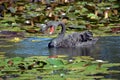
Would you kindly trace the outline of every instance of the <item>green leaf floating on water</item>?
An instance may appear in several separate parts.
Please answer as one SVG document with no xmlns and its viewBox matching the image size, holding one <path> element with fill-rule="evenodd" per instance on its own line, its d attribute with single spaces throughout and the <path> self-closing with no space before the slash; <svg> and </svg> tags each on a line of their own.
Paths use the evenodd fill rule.
<svg viewBox="0 0 120 80">
<path fill-rule="evenodd" d="M 59 67 L 60 65 L 64 65 L 63 61 L 59 59 L 54 58 L 50 58 L 46 61 L 50 62 L 48 63 L 54 67 Z"/>
<path fill-rule="evenodd" d="M 20 57 L 16 57 L 11 59 L 14 61 L 22 61 L 24 59 Z"/>
</svg>

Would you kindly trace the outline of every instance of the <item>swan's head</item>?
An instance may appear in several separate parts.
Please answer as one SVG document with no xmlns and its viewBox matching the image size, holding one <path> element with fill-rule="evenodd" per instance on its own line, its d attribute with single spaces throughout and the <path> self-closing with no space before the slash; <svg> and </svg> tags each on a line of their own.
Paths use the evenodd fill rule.
<svg viewBox="0 0 120 80">
<path fill-rule="evenodd" d="M 40 27 L 40 29 L 41 27 L 40 32 L 45 33 L 46 30 L 47 32 L 47 28 L 48 29 L 46 24 L 41 24 Z"/>
<path fill-rule="evenodd" d="M 52 34 L 54 31 L 54 26 L 50 25 L 49 26 L 45 24 L 41 24 L 41 28 L 40 32 L 45 33 L 47 31 L 48 31 L 49 28 L 49 34 Z"/>
</svg>

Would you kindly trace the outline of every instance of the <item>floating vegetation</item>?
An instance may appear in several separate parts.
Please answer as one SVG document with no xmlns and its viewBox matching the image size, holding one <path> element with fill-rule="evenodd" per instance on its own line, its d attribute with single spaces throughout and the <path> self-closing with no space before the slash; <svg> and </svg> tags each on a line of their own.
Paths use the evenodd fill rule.
<svg viewBox="0 0 120 80">
<path fill-rule="evenodd" d="M 14 45 L 0 45 L 0 49 L 2 47 L 12 47 Z"/>
<path fill-rule="evenodd" d="M 9 41 L 13 42 L 18 42 L 23 41 L 18 37 L 15 37 Z"/>
<path fill-rule="evenodd" d="M 5 54 L 5 52 L 0 52 L 0 58 L 2 59 L 6 57 L 4 56 Z"/>
<path fill-rule="evenodd" d="M 20 80 L 33 80 L 37 79 L 48 80 L 57 80 L 55 79 L 64 80 L 86 80 L 105 79 L 104 74 L 120 73 L 120 71 L 110 70 L 108 69 L 111 67 L 116 66 L 120 66 L 120 64 L 118 63 L 109 63 L 105 61 L 99 60 L 94 60 L 93 58 L 85 56 L 77 57 L 73 57 L 73 59 L 68 59 L 68 58 L 64 56 L 65 57 L 58 57 L 60 56 L 55 57 L 41 56 L 33 56 L 31 57 L 23 58 L 19 57 L 9 58 L 4 59 L 0 58 L 0 77 L 1 79 L 5 79 Z M 103 63 L 101 65 L 101 67 L 99 63 Z"/>
</svg>

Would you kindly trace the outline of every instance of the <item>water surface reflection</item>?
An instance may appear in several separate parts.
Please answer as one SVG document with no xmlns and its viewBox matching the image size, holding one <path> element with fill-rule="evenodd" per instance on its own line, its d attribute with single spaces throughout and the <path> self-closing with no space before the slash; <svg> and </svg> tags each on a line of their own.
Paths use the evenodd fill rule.
<svg viewBox="0 0 120 80">
<path fill-rule="evenodd" d="M 66 55 L 70 57 L 77 56 L 90 56 L 94 57 L 98 55 L 95 55 L 94 48 L 95 50 L 95 46 L 88 46 L 90 47 L 86 47 L 72 48 L 55 48 L 49 49 L 50 56 L 51 55 Z"/>
<path fill-rule="evenodd" d="M 97 42 L 96 46 L 99 47 L 99 52 L 98 50 L 99 58 L 105 60 L 112 62 L 120 62 L 119 58 L 120 60 L 120 36 L 115 36 L 113 37 L 105 37 L 99 38 L 101 39 Z"/>
</svg>

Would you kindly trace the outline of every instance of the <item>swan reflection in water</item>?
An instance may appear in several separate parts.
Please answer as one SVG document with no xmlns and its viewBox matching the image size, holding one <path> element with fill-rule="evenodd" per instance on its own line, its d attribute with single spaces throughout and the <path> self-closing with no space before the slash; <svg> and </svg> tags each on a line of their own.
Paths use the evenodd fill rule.
<svg viewBox="0 0 120 80">
<path fill-rule="evenodd" d="M 96 58 L 99 56 L 95 54 L 100 50 L 94 49 L 97 47 L 93 46 L 89 46 L 87 47 L 79 47 L 75 48 L 77 47 L 72 48 L 74 47 L 68 48 L 50 48 L 49 50 L 49 54 L 52 55 L 65 55 L 69 57 L 82 56 L 90 56 Z"/>
</svg>

